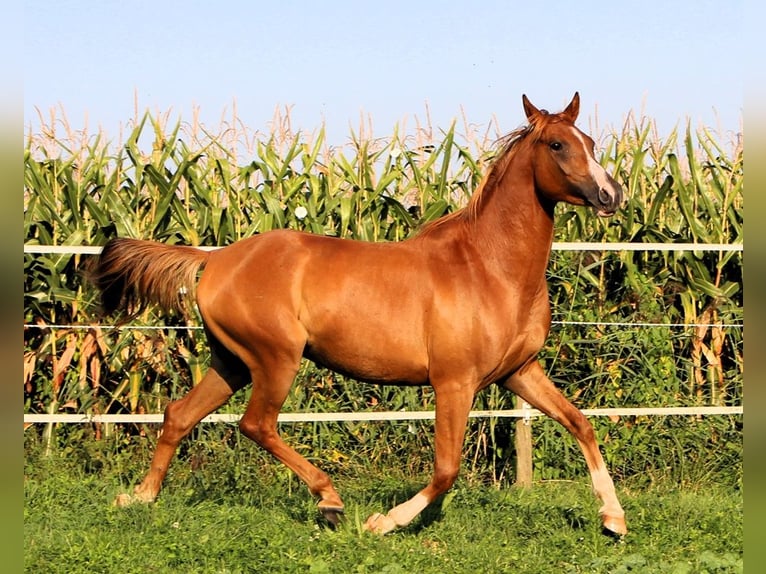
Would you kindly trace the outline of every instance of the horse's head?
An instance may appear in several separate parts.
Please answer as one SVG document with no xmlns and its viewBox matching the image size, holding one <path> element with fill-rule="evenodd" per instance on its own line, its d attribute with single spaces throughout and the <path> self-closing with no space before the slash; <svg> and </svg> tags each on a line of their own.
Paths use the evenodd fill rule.
<svg viewBox="0 0 766 574">
<path fill-rule="evenodd" d="M 533 147 L 533 167 L 535 184 L 539 194 L 551 202 L 563 201 L 576 205 L 588 205 L 596 209 L 599 216 L 610 216 L 617 210 L 623 199 L 622 188 L 608 172 L 596 161 L 594 153 L 595 142 L 575 126 L 579 110 L 579 94 L 575 93 L 574 97 L 564 111 L 554 114 L 536 108 L 525 95 L 521 98 L 530 128 L 530 140 Z"/>
</svg>

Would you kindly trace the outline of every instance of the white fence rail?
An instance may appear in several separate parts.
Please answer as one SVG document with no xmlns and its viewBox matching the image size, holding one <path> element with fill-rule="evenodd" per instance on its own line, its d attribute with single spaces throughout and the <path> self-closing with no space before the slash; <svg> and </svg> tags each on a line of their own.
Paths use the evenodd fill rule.
<svg viewBox="0 0 766 574">
<path fill-rule="evenodd" d="M 394 421 L 434 420 L 434 411 L 383 411 L 372 412 L 280 413 L 278 423 Z M 695 416 L 718 415 L 743 415 L 743 406 L 710 406 L 708 407 L 665 407 L 580 409 L 587 416 Z M 71 423 L 78 424 L 113 423 L 158 424 L 163 422 L 163 414 L 24 414 L 24 424 L 47 423 Z M 540 410 L 529 408 L 500 410 L 479 410 L 470 412 L 470 418 L 521 418 L 526 420 L 545 416 Z M 243 415 L 236 413 L 210 414 L 200 422 L 207 423 L 237 423 Z"/>
</svg>

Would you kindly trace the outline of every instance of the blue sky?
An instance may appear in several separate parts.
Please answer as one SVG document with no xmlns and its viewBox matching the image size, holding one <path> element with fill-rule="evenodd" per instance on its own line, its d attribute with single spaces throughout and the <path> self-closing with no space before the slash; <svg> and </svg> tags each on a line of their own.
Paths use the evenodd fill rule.
<svg viewBox="0 0 766 574">
<path fill-rule="evenodd" d="M 324 122 L 330 143 L 344 143 L 363 115 L 372 119 L 375 136 L 390 136 L 396 123 L 414 128 L 415 118 L 425 122 L 427 107 L 433 127 L 445 128 L 462 115 L 481 128 L 495 118 L 503 133 L 522 124 L 521 94 L 525 92 L 537 106 L 556 111 L 566 105 L 576 89 L 581 93 L 581 127 L 597 117 L 600 128 L 620 127 L 629 111 L 654 117 L 661 135 L 687 121 L 733 133 L 741 128 L 745 69 L 743 28 L 744 12 L 742 1 L 539 2 L 425 2 L 392 0 L 373 2 L 251 2 L 227 0 L 212 2 L 140 0 L 129 2 L 67 0 L 56 2 L 26 2 L 24 16 L 24 129 L 39 129 L 38 110 L 47 118 L 51 109 L 62 107 L 72 128 L 103 129 L 111 139 L 135 116 L 135 106 L 190 121 L 196 107 L 204 124 L 215 128 L 236 102 L 237 116 L 249 129 L 267 131 L 276 107 L 290 106 L 293 128 L 314 131 Z"/>
</svg>

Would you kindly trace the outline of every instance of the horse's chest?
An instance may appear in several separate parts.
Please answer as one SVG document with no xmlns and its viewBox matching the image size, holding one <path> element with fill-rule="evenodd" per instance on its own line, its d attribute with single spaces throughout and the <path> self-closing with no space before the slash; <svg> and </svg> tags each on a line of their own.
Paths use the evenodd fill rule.
<svg viewBox="0 0 766 574">
<path fill-rule="evenodd" d="M 531 297 L 524 300 L 508 296 L 489 299 L 464 300 L 462 305 L 448 314 L 443 314 L 434 326 L 430 346 L 431 366 L 448 365 L 445 370 L 470 372 L 478 375 L 480 379 L 495 380 L 517 369 L 540 351 L 545 341 L 550 321 L 550 315 L 547 297 Z"/>
</svg>

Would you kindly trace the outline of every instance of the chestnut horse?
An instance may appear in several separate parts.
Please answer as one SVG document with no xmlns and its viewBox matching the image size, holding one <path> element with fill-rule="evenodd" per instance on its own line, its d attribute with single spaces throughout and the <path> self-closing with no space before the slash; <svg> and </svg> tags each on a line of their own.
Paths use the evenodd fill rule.
<svg viewBox="0 0 766 574">
<path fill-rule="evenodd" d="M 211 364 L 203 380 L 182 398 L 169 404 L 149 472 L 132 493 L 118 495 L 116 505 L 154 501 L 179 443 L 201 419 L 224 404 L 238 389 L 252 383 L 252 395 L 239 423 L 239 430 L 295 472 L 318 499 L 318 509 L 332 524 L 338 521 L 345 506 L 327 475 L 285 443 L 278 433 L 277 419 L 303 357 L 357 380 L 380 384 L 432 385 L 435 396 L 435 466 L 429 484 L 407 501 L 368 518 L 364 528 L 382 534 L 410 523 L 422 510 L 452 486 L 458 474 L 465 431 L 475 394 L 489 385 L 498 383 L 561 424 L 575 437 L 585 456 L 605 529 L 619 535 L 626 533 L 625 517 L 588 419 L 555 388 L 536 358 L 548 334 L 551 319 L 545 274 L 554 232 L 554 206 L 559 202 L 591 206 L 602 216 L 614 215 L 624 197 L 620 186 L 594 158 L 594 141 L 574 126 L 580 108 L 577 92 L 564 111 L 552 115 L 521 97 L 528 124 L 504 138 L 502 148 L 466 207 L 424 226 L 415 236 L 401 242 L 369 243 L 279 229 L 244 239 L 214 251 L 121 238 L 107 242 L 92 270 L 92 279 L 101 291 L 104 311 L 133 315 L 153 303 L 168 311 L 184 312 L 184 293 L 194 293 L 211 349 Z"/>
</svg>

